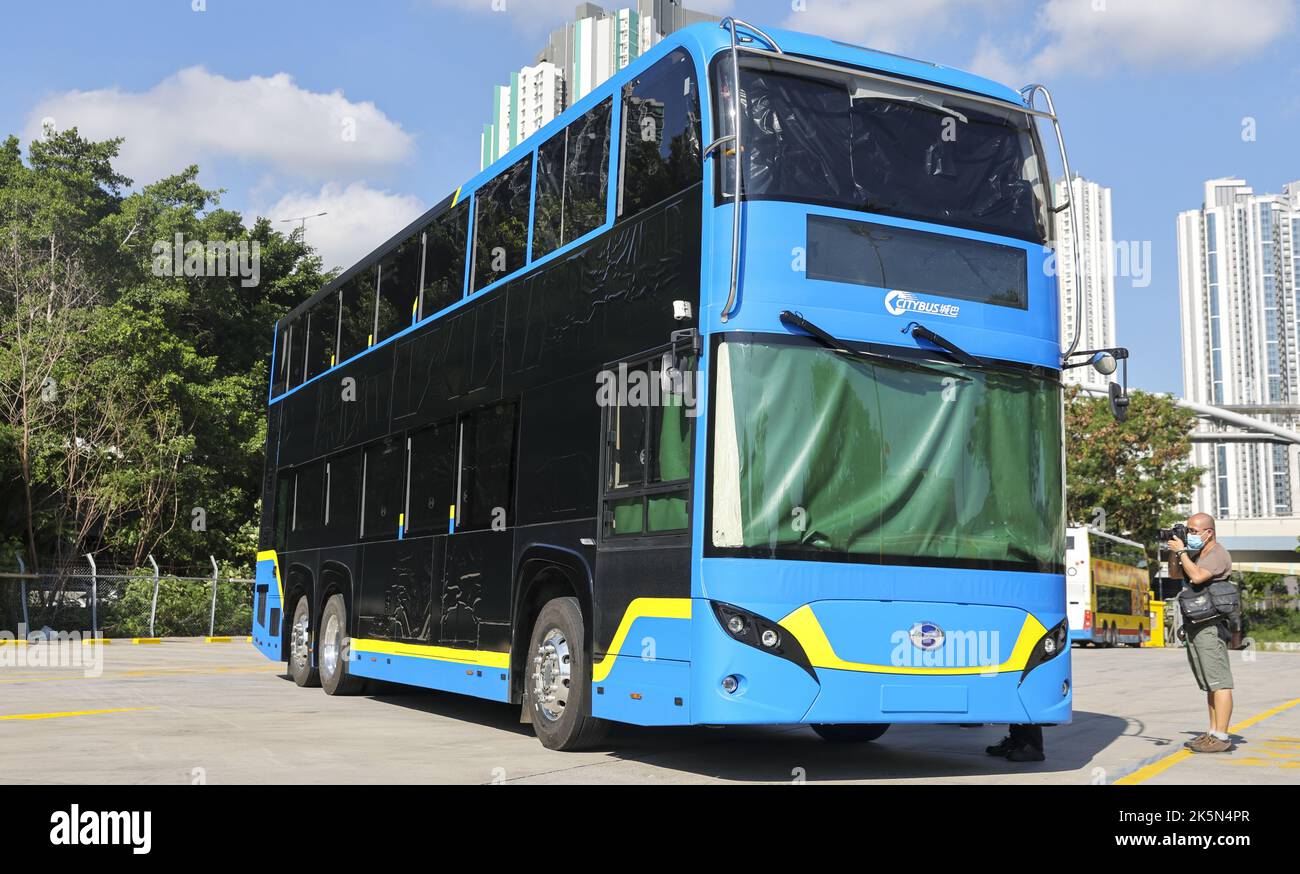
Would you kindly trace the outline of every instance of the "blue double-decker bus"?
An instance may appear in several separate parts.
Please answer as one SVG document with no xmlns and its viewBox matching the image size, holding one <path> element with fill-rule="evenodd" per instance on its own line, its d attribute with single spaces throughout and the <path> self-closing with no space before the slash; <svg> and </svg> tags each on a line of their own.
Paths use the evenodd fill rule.
<svg viewBox="0 0 1300 874">
<path fill-rule="evenodd" d="M 371 677 L 513 703 L 548 748 L 589 746 L 609 724 L 807 724 L 828 740 L 874 740 L 892 723 L 1058 723 L 1070 720 L 1071 682 L 1065 606 L 1061 343 L 1050 240 L 1051 188 L 1038 128 L 1057 121 L 1045 88 L 1013 90 L 973 75 L 840 42 L 727 20 L 674 33 L 279 321 L 268 406 L 267 456 L 253 638 L 268 658 L 284 660 L 298 685 L 357 694 Z"/>
</svg>

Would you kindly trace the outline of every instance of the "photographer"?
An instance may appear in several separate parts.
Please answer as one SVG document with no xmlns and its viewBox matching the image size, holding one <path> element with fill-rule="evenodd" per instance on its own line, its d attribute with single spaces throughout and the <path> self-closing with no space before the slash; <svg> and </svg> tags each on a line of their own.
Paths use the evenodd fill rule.
<svg viewBox="0 0 1300 874">
<path fill-rule="evenodd" d="M 1193 752 L 1202 753 L 1228 752 L 1234 749 L 1228 731 L 1233 705 L 1232 693 L 1233 685 L 1228 650 L 1227 615 L 1222 602 L 1235 595 L 1235 588 L 1228 580 L 1232 567 L 1231 554 L 1216 540 L 1214 519 L 1207 514 L 1195 514 L 1185 524 L 1168 532 L 1167 546 L 1171 552 L 1169 564 L 1180 568 L 1189 584 L 1179 596 L 1189 662 L 1199 687 L 1207 693 L 1210 730 L 1187 742 L 1185 746 Z"/>
</svg>

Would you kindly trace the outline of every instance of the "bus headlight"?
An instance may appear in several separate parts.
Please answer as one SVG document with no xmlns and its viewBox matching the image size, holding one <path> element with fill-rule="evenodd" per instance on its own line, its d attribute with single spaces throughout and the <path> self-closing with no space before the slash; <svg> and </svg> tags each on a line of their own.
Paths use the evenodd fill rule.
<svg viewBox="0 0 1300 874">
<path fill-rule="evenodd" d="M 1068 620 L 1064 619 L 1043 635 L 1033 649 L 1022 671 L 1021 682 L 1034 669 L 1044 663 L 1053 659 L 1068 648 Z"/>
<path fill-rule="evenodd" d="M 816 680 L 816 675 L 802 647 L 792 634 L 783 633 L 777 623 L 733 605 L 720 602 L 710 602 L 717 619 L 728 636 L 737 641 L 766 653 L 780 657 L 795 663 Z"/>
</svg>

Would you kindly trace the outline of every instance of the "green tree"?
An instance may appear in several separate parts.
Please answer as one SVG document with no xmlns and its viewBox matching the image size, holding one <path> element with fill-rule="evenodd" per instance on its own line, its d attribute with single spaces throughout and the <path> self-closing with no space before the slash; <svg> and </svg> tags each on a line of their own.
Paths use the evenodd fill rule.
<svg viewBox="0 0 1300 874">
<path fill-rule="evenodd" d="M 0 145 L 0 518 L 0 548 L 23 547 L 30 568 L 94 551 L 111 563 L 138 566 L 151 551 L 170 566 L 207 568 L 208 555 L 249 567 L 259 505 L 265 430 L 265 396 L 274 321 L 326 282 L 320 260 L 298 235 L 281 235 L 263 218 L 247 224 L 238 213 L 220 208 L 220 192 L 199 186 L 197 166 L 138 188 L 112 168 L 122 141 L 89 142 L 75 131 L 49 131 L 29 145 L 26 163 L 14 136 Z M 175 275 L 158 252 L 178 240 L 257 246 L 259 282 L 215 268 L 219 262 L 206 258 L 198 275 Z"/>
<path fill-rule="evenodd" d="M 1071 387 L 1066 398 L 1067 511 L 1072 524 L 1088 524 L 1104 518 L 1106 530 L 1148 544 L 1155 544 L 1159 527 L 1179 519 L 1178 506 L 1187 503 L 1204 470 L 1191 464 L 1190 434 L 1196 417 L 1176 405 L 1169 396 L 1133 391 L 1127 419 L 1123 424 L 1112 417 L 1107 400 L 1086 396 Z"/>
</svg>

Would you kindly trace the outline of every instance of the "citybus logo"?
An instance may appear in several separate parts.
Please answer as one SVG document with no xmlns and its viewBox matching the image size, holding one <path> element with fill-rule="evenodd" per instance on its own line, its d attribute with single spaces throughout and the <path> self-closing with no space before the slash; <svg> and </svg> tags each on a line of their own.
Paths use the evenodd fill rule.
<svg viewBox="0 0 1300 874">
<path fill-rule="evenodd" d="M 913 645 L 922 650 L 932 650 L 943 646 L 945 637 L 943 629 L 936 624 L 928 622 L 918 622 L 913 625 L 910 631 L 909 636 Z"/>
<path fill-rule="evenodd" d="M 896 316 L 908 313 L 915 313 L 953 318 L 959 316 L 960 306 L 953 304 L 944 304 L 920 300 L 912 293 L 900 290 L 893 290 L 886 296 L 884 301 L 885 307 L 889 313 Z"/>
</svg>

